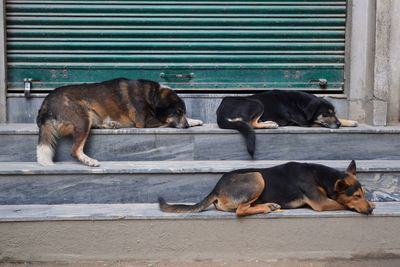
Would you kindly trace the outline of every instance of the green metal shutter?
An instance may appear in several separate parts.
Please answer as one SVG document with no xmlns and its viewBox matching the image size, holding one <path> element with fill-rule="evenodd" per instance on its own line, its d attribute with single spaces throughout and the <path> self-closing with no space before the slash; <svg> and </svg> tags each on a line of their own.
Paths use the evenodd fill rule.
<svg viewBox="0 0 400 267">
<path fill-rule="evenodd" d="M 193 0 L 143 0 L 139 1 L 71 0 L 7 0 L 7 48 L 9 92 L 20 92 L 25 78 L 36 80 L 33 84 L 33 91 L 47 91 L 65 84 L 100 81 L 117 77 L 144 78 L 164 82 L 175 88 L 190 90 L 264 90 L 268 88 L 282 88 L 341 91 L 344 78 L 344 58 L 346 11 L 346 1 L 285 0 L 277 1 Z M 327 87 L 318 85 L 317 79 L 327 79 Z"/>
</svg>

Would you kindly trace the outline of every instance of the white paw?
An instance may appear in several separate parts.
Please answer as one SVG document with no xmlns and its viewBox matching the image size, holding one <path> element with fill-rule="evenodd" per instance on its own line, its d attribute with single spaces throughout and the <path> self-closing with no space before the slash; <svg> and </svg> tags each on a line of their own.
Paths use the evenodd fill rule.
<svg viewBox="0 0 400 267">
<path fill-rule="evenodd" d="M 53 161 L 45 161 L 41 160 L 43 161 L 38 161 L 38 164 L 42 166 L 54 166 L 55 165 Z"/>
<path fill-rule="evenodd" d="M 102 124 L 100 128 L 109 129 L 117 129 L 121 128 L 121 124 L 119 122 L 115 121 L 108 121 Z"/>
<path fill-rule="evenodd" d="M 45 166 L 50 166 L 54 165 L 53 160 L 52 160 L 54 156 L 54 150 L 50 145 L 46 145 L 40 144 L 37 147 L 37 161 L 40 165 Z"/>
<path fill-rule="evenodd" d="M 79 157 L 79 161 L 80 161 L 84 164 L 91 167 L 96 167 L 100 166 L 100 163 L 96 160 L 91 158 L 84 154 L 81 154 Z"/>
<path fill-rule="evenodd" d="M 358 126 L 358 122 L 356 121 L 349 121 L 349 127 L 357 127 Z"/>
<path fill-rule="evenodd" d="M 110 124 L 110 128 L 116 129 L 121 128 L 121 124 L 119 122 L 115 121 L 111 121 Z"/>
<path fill-rule="evenodd" d="M 203 121 L 200 120 L 187 118 L 187 121 L 190 127 L 199 126 L 203 125 Z"/>
<path fill-rule="evenodd" d="M 268 206 L 269 207 L 271 211 L 274 211 L 282 208 L 281 207 L 279 204 L 273 203 L 269 203 Z"/>
<path fill-rule="evenodd" d="M 262 122 L 267 128 L 274 129 L 278 128 L 279 126 L 276 122 L 272 121 L 264 121 L 266 122 Z"/>
<path fill-rule="evenodd" d="M 86 165 L 92 167 L 96 167 L 100 166 L 100 164 L 97 160 L 93 159 L 88 159 L 90 160 L 81 161 Z"/>
</svg>

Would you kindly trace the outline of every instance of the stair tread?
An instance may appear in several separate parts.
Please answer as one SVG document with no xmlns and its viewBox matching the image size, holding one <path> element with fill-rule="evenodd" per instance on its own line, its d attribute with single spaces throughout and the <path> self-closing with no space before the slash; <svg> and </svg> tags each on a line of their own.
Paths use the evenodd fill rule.
<svg viewBox="0 0 400 267">
<path fill-rule="evenodd" d="M 280 134 L 291 133 L 295 134 L 304 133 L 336 133 L 340 134 L 349 133 L 373 133 L 377 134 L 384 133 L 400 133 L 400 125 L 386 126 L 372 126 L 364 124 L 361 124 L 357 127 L 345 127 L 337 129 L 331 129 L 319 127 L 295 127 L 291 126 L 285 127 L 280 127 L 277 129 L 256 129 L 257 133 L 266 134 Z M 224 129 L 220 129 L 217 124 L 211 123 L 209 124 L 205 124 L 200 127 L 194 127 L 186 129 L 166 128 L 147 128 L 143 129 L 135 128 L 109 129 L 93 129 L 92 134 L 138 134 L 210 134 L 215 133 L 222 134 L 226 133 L 227 134 L 237 133 L 237 131 Z M 38 134 L 38 127 L 32 123 L 12 123 L 8 124 L 0 124 L 0 134 Z"/>
<path fill-rule="evenodd" d="M 288 160 L 203 160 L 193 161 L 190 160 L 186 161 L 102 161 L 100 167 L 89 167 L 77 162 L 58 162 L 52 166 L 42 166 L 34 162 L 0 162 L 0 174 L 25 174 L 29 175 L 36 174 L 72 174 L 76 173 L 85 174 L 100 174 L 121 173 L 121 174 L 140 173 L 219 173 L 241 168 L 265 168 L 288 162 Z M 400 160 L 356 160 L 357 168 L 358 172 L 396 172 L 400 171 Z M 313 160 L 303 161 L 299 160 L 298 162 L 308 162 L 317 163 L 340 169 L 345 169 L 348 165 L 350 160 Z"/>
<path fill-rule="evenodd" d="M 140 204 L 73 204 L 51 205 L 0 205 L 0 222 L 9 221 L 41 221 L 64 220 L 105 220 L 138 219 L 235 219 L 236 217 L 234 213 L 218 211 L 211 207 L 205 211 L 198 213 L 177 214 L 175 213 L 163 213 L 158 208 L 158 204 L 144 203 Z M 344 217 L 367 216 L 351 211 L 334 211 L 316 212 L 310 209 L 303 208 L 297 209 L 286 209 L 280 212 L 274 212 L 267 214 L 254 215 L 246 218 L 309 218 Z M 400 216 L 400 202 L 377 202 L 374 214 L 370 217 L 380 217 L 385 216 L 392 217 L 396 217 Z"/>
</svg>

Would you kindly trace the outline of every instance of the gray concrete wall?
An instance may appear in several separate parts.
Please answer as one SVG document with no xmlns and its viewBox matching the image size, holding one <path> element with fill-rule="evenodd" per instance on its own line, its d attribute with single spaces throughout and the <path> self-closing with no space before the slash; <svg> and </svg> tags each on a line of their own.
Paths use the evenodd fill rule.
<svg viewBox="0 0 400 267">
<path fill-rule="evenodd" d="M 390 88 L 389 94 L 388 113 L 388 123 L 392 124 L 399 123 L 400 119 L 400 26 L 400 1 L 396 0 L 392 0 L 391 3 L 391 9 L 390 34 L 389 47 L 390 49 L 388 54 L 389 73 L 388 77 Z"/>
<path fill-rule="evenodd" d="M 350 3 L 350 12 L 348 40 L 348 47 L 347 78 L 348 78 L 346 91 L 349 102 L 349 117 L 353 119 L 373 125 L 384 125 L 398 123 L 400 117 L 399 113 L 400 105 L 399 93 L 400 89 L 400 55 L 399 51 L 400 43 L 400 18 L 398 15 L 400 11 L 400 1 L 394 0 L 352 0 Z"/>
<path fill-rule="evenodd" d="M 347 46 L 349 55 L 346 62 L 347 72 L 347 78 L 345 91 L 347 95 L 349 107 L 349 118 L 362 122 L 366 122 L 371 109 L 369 102 L 372 97 L 371 89 L 373 85 L 373 67 L 374 41 L 374 30 L 375 12 L 375 0 L 352 0 L 349 5 L 350 18 L 348 24 Z"/>
<path fill-rule="evenodd" d="M 7 111 L 6 104 L 6 68 L 7 70 L 6 63 L 6 46 L 5 41 L 6 43 L 5 32 L 5 1 L 0 1 L 0 123 L 2 123 L 6 122 L 6 116 L 7 118 L 6 111 Z"/>
</svg>

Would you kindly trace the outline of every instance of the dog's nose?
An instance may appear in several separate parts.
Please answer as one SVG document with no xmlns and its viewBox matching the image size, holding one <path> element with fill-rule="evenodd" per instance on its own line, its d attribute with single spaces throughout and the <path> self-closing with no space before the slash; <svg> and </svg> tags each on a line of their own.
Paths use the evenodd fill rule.
<svg viewBox="0 0 400 267">
<path fill-rule="evenodd" d="M 374 208 L 370 207 L 368 210 L 368 213 L 371 214 L 373 213 Z"/>
<path fill-rule="evenodd" d="M 341 126 L 341 122 L 339 121 L 337 121 L 336 124 L 338 128 Z"/>
<path fill-rule="evenodd" d="M 186 120 L 181 126 L 181 128 L 189 128 L 190 126 L 188 122 Z"/>
</svg>

